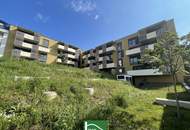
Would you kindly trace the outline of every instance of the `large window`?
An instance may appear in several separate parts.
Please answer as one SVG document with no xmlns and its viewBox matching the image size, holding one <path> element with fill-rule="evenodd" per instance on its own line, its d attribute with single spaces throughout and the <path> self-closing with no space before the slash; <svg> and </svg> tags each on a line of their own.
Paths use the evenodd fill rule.
<svg viewBox="0 0 190 130">
<path fill-rule="evenodd" d="M 41 45 L 48 48 L 49 44 L 49 40 L 43 39 L 43 41 Z"/>
<path fill-rule="evenodd" d="M 138 42 L 137 38 L 132 39 L 128 40 L 128 43 L 129 47 L 134 46 L 138 44 Z"/>
<path fill-rule="evenodd" d="M 43 62 L 45 62 L 47 59 L 47 55 L 45 54 L 40 54 L 39 56 L 39 60 Z"/>
<path fill-rule="evenodd" d="M 136 56 L 132 56 L 129 58 L 130 64 L 139 64 L 140 62 L 140 55 L 134 55 Z"/>
</svg>

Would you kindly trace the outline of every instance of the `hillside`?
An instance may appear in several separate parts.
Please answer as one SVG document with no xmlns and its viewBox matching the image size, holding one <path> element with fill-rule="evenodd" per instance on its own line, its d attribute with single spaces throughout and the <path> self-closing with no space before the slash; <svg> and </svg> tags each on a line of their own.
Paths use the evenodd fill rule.
<svg viewBox="0 0 190 130">
<path fill-rule="evenodd" d="M 107 74 L 97 73 L 89 70 L 81 69 L 60 65 L 47 65 L 40 63 L 22 60 L 21 61 L 6 59 L 0 59 L 0 129 L 5 130 L 7 129 L 12 130 L 27 130 L 25 129 L 34 130 L 61 130 L 59 129 L 68 130 L 75 130 L 83 128 L 83 121 L 87 119 L 105 119 L 109 120 L 110 130 L 163 130 L 174 130 L 172 129 L 184 130 L 190 127 L 189 121 L 190 119 L 190 110 L 181 109 L 181 120 L 178 124 L 175 119 L 175 108 L 158 106 L 153 104 L 156 97 L 167 98 L 174 99 L 173 88 L 171 87 L 151 88 L 137 89 L 128 84 L 129 83 L 114 80 L 111 76 Z M 179 95 L 181 99 L 190 101 L 190 97 L 179 85 L 178 87 Z M 48 91 L 55 91 L 58 95 L 56 98 L 50 101 L 43 93 Z M 94 95 L 90 96 L 84 88 L 93 87 L 95 91 Z M 31 79 L 19 79 L 18 76 L 29 76 Z"/>
</svg>

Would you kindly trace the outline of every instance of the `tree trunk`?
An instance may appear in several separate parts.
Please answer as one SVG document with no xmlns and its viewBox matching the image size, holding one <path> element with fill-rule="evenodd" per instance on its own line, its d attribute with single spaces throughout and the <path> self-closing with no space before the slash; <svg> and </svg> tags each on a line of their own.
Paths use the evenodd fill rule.
<svg viewBox="0 0 190 130">
<path fill-rule="evenodd" d="M 173 74 L 173 82 L 175 94 L 176 101 L 177 107 L 176 105 L 177 111 L 177 118 L 180 119 L 180 106 L 178 96 L 176 82 L 177 82 L 176 79 L 177 81 L 176 74 Z"/>
</svg>

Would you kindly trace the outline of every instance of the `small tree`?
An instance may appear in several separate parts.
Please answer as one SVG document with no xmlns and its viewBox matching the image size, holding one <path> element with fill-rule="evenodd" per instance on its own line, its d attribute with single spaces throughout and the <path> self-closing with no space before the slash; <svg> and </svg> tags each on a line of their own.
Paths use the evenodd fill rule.
<svg viewBox="0 0 190 130">
<path fill-rule="evenodd" d="M 64 53 L 60 53 L 60 55 L 62 63 L 64 63 L 66 60 L 66 55 Z"/>
<path fill-rule="evenodd" d="M 190 33 L 188 34 L 187 35 L 182 37 L 181 40 L 185 50 L 184 57 L 186 59 L 185 64 L 186 69 L 188 72 L 189 75 L 190 73 Z"/>
<path fill-rule="evenodd" d="M 185 71 L 184 67 L 185 61 L 188 61 L 186 55 L 187 57 L 187 50 L 185 46 L 179 44 L 179 39 L 176 33 L 166 32 L 158 41 L 155 45 L 153 50 L 147 49 L 145 51 L 143 56 L 142 57 L 142 62 L 146 64 L 150 65 L 154 68 L 159 68 L 159 71 L 163 72 L 163 73 L 171 75 L 173 80 L 173 83 L 175 94 L 177 106 L 177 115 L 178 119 L 180 118 L 179 105 L 178 95 L 176 86 L 177 82 L 177 74 L 182 73 L 186 72 Z"/>
</svg>

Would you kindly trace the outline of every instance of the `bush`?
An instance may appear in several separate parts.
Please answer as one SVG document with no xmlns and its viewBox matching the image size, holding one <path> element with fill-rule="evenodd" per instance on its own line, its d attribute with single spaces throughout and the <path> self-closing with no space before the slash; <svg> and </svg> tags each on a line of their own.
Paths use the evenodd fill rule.
<svg viewBox="0 0 190 130">
<path fill-rule="evenodd" d="M 113 97 L 112 102 L 113 104 L 119 107 L 123 108 L 127 108 L 128 105 L 126 100 L 124 96 L 125 95 L 117 95 Z"/>
<path fill-rule="evenodd" d="M 41 122 L 42 126 L 44 129 L 57 130 L 72 130 L 74 128 L 76 120 L 76 109 L 73 105 L 69 105 L 67 106 L 63 106 L 61 110 L 61 108 L 57 108 L 51 109 L 51 107 L 48 109 L 46 109 L 42 110 L 42 118 Z"/>
</svg>

